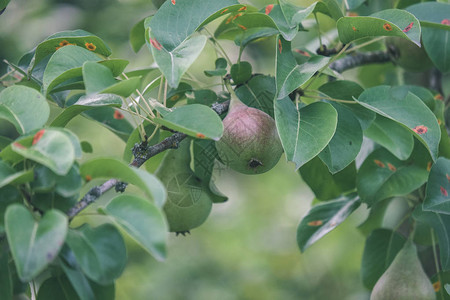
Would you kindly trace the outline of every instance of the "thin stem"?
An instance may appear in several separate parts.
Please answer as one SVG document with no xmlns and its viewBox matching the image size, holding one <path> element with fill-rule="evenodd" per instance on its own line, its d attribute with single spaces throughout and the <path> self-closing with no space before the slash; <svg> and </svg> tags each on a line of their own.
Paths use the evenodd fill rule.
<svg viewBox="0 0 450 300">
<path fill-rule="evenodd" d="M 167 99 L 167 95 L 168 85 L 167 79 L 165 82 L 164 89 L 164 96 L 163 103 L 165 107 L 167 107 L 166 103 Z"/>
<path fill-rule="evenodd" d="M 317 16 L 316 12 L 315 14 L 314 12 L 314 17 L 316 21 L 318 29 L 318 34 L 319 44 L 320 46 L 319 47 L 322 51 L 323 49 L 323 45 L 321 35 L 319 22 Z"/>
<path fill-rule="evenodd" d="M 345 54 L 347 54 L 357 50 L 371 44 L 379 41 L 384 39 L 386 37 L 377 37 L 379 38 L 371 39 L 373 40 L 361 44 L 351 48 L 346 51 L 345 50 Z"/>
<path fill-rule="evenodd" d="M 328 63 L 322 68 L 318 71 L 318 72 L 307 85 L 303 90 L 304 91 L 306 91 L 312 84 L 321 74 L 326 68 L 327 68 L 343 54 L 347 49 L 350 45 L 351 44 L 346 44 L 336 55 L 332 57 Z"/>
<path fill-rule="evenodd" d="M 442 281 L 441 276 L 439 270 L 439 265 L 436 246 L 436 241 L 435 237 L 434 230 L 433 228 L 430 229 L 431 233 L 431 237 L 433 246 L 432 247 L 433 251 L 433 255 L 435 264 L 436 272 L 437 272 L 438 282 L 442 285 Z M 444 300 L 443 287 L 443 286 L 441 286 L 439 291 L 441 296 L 441 299 Z"/>
<path fill-rule="evenodd" d="M 214 42 L 213 44 L 218 47 L 222 54 L 229 64 L 231 67 L 232 63 L 225 50 L 224 49 L 217 40 L 211 32 L 205 27 L 203 27 L 203 31 L 204 29 L 210 36 Z"/>
<path fill-rule="evenodd" d="M 12 70 L 6 73 L 0 77 L 0 81 L 7 77 L 8 76 L 14 73 L 15 71 L 16 70 Z"/>
<path fill-rule="evenodd" d="M 160 85 L 159 87 L 157 99 L 159 103 L 162 103 L 161 98 L 162 93 L 163 89 L 163 84 L 165 80 L 165 77 L 163 76 L 162 75 Z"/>
<path fill-rule="evenodd" d="M 154 124 L 154 121 L 143 116 L 142 115 L 131 110 L 130 109 L 118 108 L 118 109 L 131 114 L 134 115 L 138 116 L 143 119 L 153 124 Z"/>
</svg>

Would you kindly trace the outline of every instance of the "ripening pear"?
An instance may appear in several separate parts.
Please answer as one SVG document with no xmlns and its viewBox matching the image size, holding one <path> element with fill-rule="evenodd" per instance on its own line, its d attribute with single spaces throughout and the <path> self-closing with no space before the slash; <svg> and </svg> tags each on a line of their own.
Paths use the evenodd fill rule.
<svg viewBox="0 0 450 300">
<path fill-rule="evenodd" d="M 435 292 L 431 283 L 427 275 L 426 275 L 418 258 L 416 247 L 411 240 L 408 240 L 399 252 L 389 267 L 376 283 L 371 294 L 370 300 L 435 300 Z"/>
<path fill-rule="evenodd" d="M 183 233 L 201 225 L 207 218 L 211 211 L 212 203 L 209 192 L 205 185 L 194 173 L 190 168 L 190 143 L 187 139 L 180 142 L 178 149 L 168 150 L 155 174 L 162 182 L 166 186 L 168 194 L 167 200 L 164 206 L 164 210 L 169 226 L 170 231 Z"/>
<path fill-rule="evenodd" d="M 216 142 L 216 147 L 219 156 L 224 164 L 241 173 L 248 174 L 259 174 L 270 170 L 276 165 L 280 158 L 283 150 L 277 131 L 274 119 L 266 113 L 258 109 L 247 106 L 237 99 L 236 95 L 232 95 L 229 112 L 223 121 L 224 129 L 222 138 Z"/>
</svg>

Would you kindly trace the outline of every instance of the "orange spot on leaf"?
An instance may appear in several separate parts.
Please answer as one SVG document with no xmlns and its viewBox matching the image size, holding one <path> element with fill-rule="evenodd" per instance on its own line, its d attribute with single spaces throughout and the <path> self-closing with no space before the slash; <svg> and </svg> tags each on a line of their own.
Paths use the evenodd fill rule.
<svg viewBox="0 0 450 300">
<path fill-rule="evenodd" d="M 242 7 L 237 11 L 244 11 L 248 8 L 245 6 L 243 7 Z"/>
<path fill-rule="evenodd" d="M 88 182 L 92 180 L 92 176 L 88 175 L 86 175 L 85 178 L 86 182 Z"/>
<path fill-rule="evenodd" d="M 355 26 L 352 26 L 352 30 L 356 32 L 357 30 Z"/>
<path fill-rule="evenodd" d="M 412 29 L 412 28 L 414 24 L 414 22 L 412 22 L 402 30 L 404 31 L 402 32 L 406 32 L 405 33 Z"/>
<path fill-rule="evenodd" d="M 436 94 L 434 97 L 435 100 L 438 100 L 443 101 L 443 96 L 440 94 Z"/>
<path fill-rule="evenodd" d="M 446 25 L 450 25 L 450 19 L 443 19 L 441 22 L 441 24 Z"/>
<path fill-rule="evenodd" d="M 420 135 L 423 134 L 425 134 L 428 130 L 429 129 L 425 126 L 423 125 L 419 125 L 412 129 L 413 131 Z"/>
<path fill-rule="evenodd" d="M 64 40 L 60 42 L 59 44 L 61 47 L 71 44 L 66 40 Z"/>
<path fill-rule="evenodd" d="M 282 46 L 281 39 L 279 39 L 278 42 L 278 48 L 281 55 L 282 52 Z"/>
<path fill-rule="evenodd" d="M 33 138 L 32 145 L 34 145 L 41 139 L 45 132 L 45 131 L 46 130 L 42 129 L 40 130 L 35 134 Z"/>
<path fill-rule="evenodd" d="M 265 14 L 268 15 L 269 15 L 272 10 L 274 6 L 273 4 L 269 4 L 271 5 L 267 5 L 265 8 Z"/>
<path fill-rule="evenodd" d="M 223 14 L 228 11 L 228 8 L 227 8 L 223 10 L 220 14 Z"/>
<path fill-rule="evenodd" d="M 205 138 L 205 135 L 201 133 L 197 133 L 196 136 L 197 138 L 201 138 L 201 139 Z"/>
<path fill-rule="evenodd" d="M 239 13 L 235 15 L 232 20 L 234 20 L 243 15 L 242 13 Z"/>
<path fill-rule="evenodd" d="M 386 23 L 383 25 L 383 28 L 387 31 L 392 31 L 392 26 L 390 24 Z"/>
<path fill-rule="evenodd" d="M 233 18 L 231 15 L 226 21 L 225 23 L 228 24 L 233 20 Z"/>
<path fill-rule="evenodd" d="M 433 288 L 435 292 L 439 292 L 441 288 L 441 283 L 442 282 L 438 281 L 434 283 L 433 284 Z"/>
<path fill-rule="evenodd" d="M 388 167 L 391 171 L 395 172 L 397 170 L 395 166 L 390 163 L 388 163 Z"/>
<path fill-rule="evenodd" d="M 114 119 L 121 120 L 119 119 L 124 119 L 124 115 L 120 112 L 116 110 L 115 109 L 114 116 L 113 114 Z"/>
<path fill-rule="evenodd" d="M 448 182 L 450 182 L 450 175 L 446 174 L 446 179 L 447 177 Z"/>
<path fill-rule="evenodd" d="M 247 29 L 244 25 L 238 24 L 239 27 L 244 30 L 248 30 Z"/>
<path fill-rule="evenodd" d="M 294 49 L 295 52 L 300 53 L 298 54 L 308 57 L 312 56 L 307 52 L 299 49 Z"/>
<path fill-rule="evenodd" d="M 306 224 L 309 226 L 320 226 L 324 223 L 323 222 L 322 220 L 317 220 L 309 222 Z"/>
<path fill-rule="evenodd" d="M 86 41 L 85 46 L 88 50 L 93 51 L 97 48 L 96 47 L 93 43 L 89 43 L 87 42 Z"/>
<path fill-rule="evenodd" d="M 176 4 L 176 0 L 171 0 L 171 2 L 174 6 Z"/>
<path fill-rule="evenodd" d="M 378 166 L 382 168 L 386 167 L 385 166 L 385 164 L 379 160 L 375 159 L 373 162 Z"/>
<path fill-rule="evenodd" d="M 429 172 L 430 171 L 432 166 L 432 162 L 430 160 L 427 164 L 427 171 Z"/>
<path fill-rule="evenodd" d="M 347 15 L 351 17 L 359 16 L 359 14 L 355 12 L 348 12 Z"/>
<path fill-rule="evenodd" d="M 21 144 L 17 142 L 13 143 L 13 147 L 14 146 L 17 148 L 22 149 L 26 149 L 26 147 Z"/>
<path fill-rule="evenodd" d="M 149 40 L 151 45 L 158 50 L 161 50 L 162 48 L 161 44 L 155 39 L 150 38 Z"/>
<path fill-rule="evenodd" d="M 448 196 L 448 192 L 447 191 L 444 187 L 440 186 L 440 191 L 443 196 L 447 197 Z"/>
</svg>

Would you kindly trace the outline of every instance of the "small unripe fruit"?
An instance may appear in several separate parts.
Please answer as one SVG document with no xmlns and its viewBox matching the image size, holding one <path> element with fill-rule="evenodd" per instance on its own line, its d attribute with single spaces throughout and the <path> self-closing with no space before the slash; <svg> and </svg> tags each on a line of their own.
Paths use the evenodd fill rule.
<svg viewBox="0 0 450 300">
<path fill-rule="evenodd" d="M 419 260 L 417 254 L 416 246 L 409 239 L 397 255 L 389 267 L 376 283 L 371 294 L 370 300 L 435 300 L 435 292 L 431 283 L 428 277 L 425 273 Z"/>
<path fill-rule="evenodd" d="M 189 167 L 190 161 L 190 144 L 188 140 L 183 140 L 180 144 L 178 149 L 168 150 L 168 151 L 155 174 L 162 182 L 166 186 L 168 194 L 166 202 L 164 206 L 164 210 L 169 226 L 170 231 L 175 232 L 183 233 L 201 225 L 206 220 L 210 213 L 212 206 L 212 201 L 205 185 L 194 173 Z"/>
<path fill-rule="evenodd" d="M 274 119 L 264 112 L 255 108 L 249 107 L 234 98 L 231 103 L 229 112 L 223 121 L 224 131 L 222 138 L 216 142 L 216 147 L 220 158 L 224 164 L 241 173 L 248 174 L 258 174 L 263 173 L 273 168 L 279 160 L 283 151 L 282 146 L 276 128 Z"/>
</svg>

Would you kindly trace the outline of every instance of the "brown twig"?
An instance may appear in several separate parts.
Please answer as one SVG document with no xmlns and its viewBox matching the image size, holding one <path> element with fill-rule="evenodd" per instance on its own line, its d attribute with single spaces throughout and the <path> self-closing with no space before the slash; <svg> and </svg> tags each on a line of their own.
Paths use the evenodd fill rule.
<svg viewBox="0 0 450 300">
<path fill-rule="evenodd" d="M 131 167 L 139 167 L 152 157 L 166 150 L 170 149 L 177 148 L 179 143 L 188 136 L 183 133 L 177 132 L 157 144 L 149 146 L 145 140 L 139 144 L 136 144 L 133 150 L 135 156 L 134 160 L 130 164 Z M 119 186 L 121 182 L 116 179 L 111 179 L 98 186 L 96 186 L 90 189 L 88 193 L 84 195 L 82 199 L 66 212 L 70 220 L 74 218 L 79 213 L 88 206 L 97 200 L 103 194 L 114 187 L 119 191 L 123 191 L 125 187 Z M 219 115 L 227 111 L 229 106 L 229 100 L 222 103 L 214 103 L 211 108 Z"/>
<path fill-rule="evenodd" d="M 341 59 L 337 60 L 330 65 L 330 68 L 334 70 L 339 73 L 341 73 L 349 69 L 368 64 L 390 62 L 391 60 L 390 56 L 387 52 L 381 51 L 374 51 L 372 52 L 368 52 L 358 53 L 354 55 L 349 55 Z"/>
</svg>

